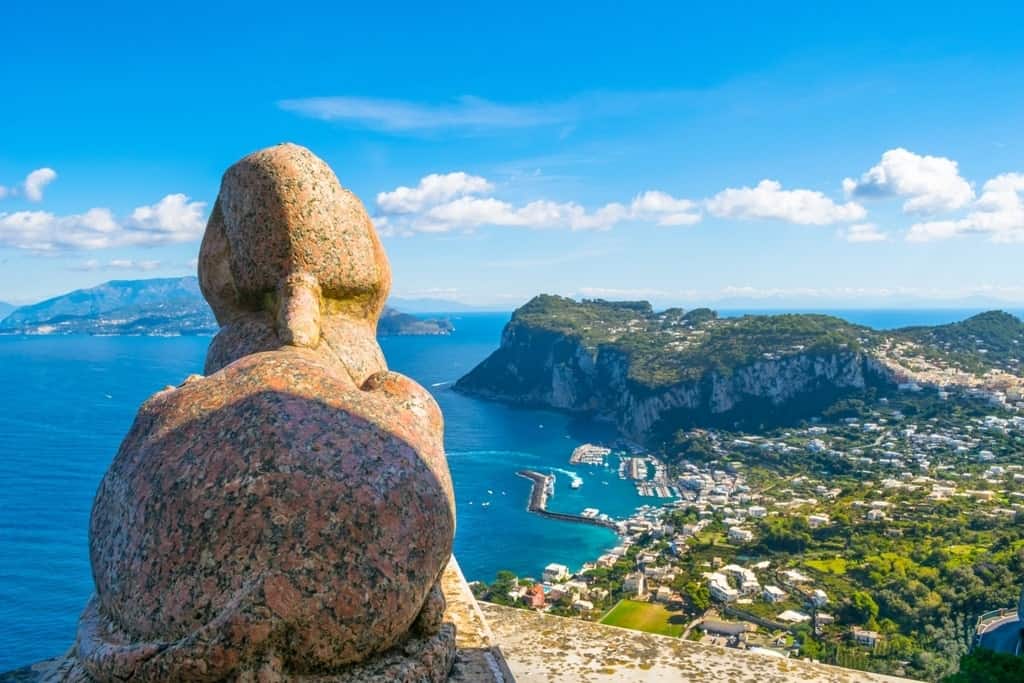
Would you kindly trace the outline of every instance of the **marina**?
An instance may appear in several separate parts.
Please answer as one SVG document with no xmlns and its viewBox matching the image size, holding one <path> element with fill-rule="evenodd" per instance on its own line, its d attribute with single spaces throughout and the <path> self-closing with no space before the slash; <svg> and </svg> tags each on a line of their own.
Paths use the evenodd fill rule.
<svg viewBox="0 0 1024 683">
<path fill-rule="evenodd" d="M 532 486 L 527 509 L 531 512 L 552 519 L 574 522 L 604 527 L 619 532 L 619 524 L 610 519 L 598 517 L 597 510 L 589 509 L 583 512 L 594 511 L 592 516 L 550 511 L 547 507 L 548 498 L 554 494 L 554 475 L 547 475 L 531 470 L 519 470 L 516 474 L 521 477 L 531 480 Z"/>
</svg>

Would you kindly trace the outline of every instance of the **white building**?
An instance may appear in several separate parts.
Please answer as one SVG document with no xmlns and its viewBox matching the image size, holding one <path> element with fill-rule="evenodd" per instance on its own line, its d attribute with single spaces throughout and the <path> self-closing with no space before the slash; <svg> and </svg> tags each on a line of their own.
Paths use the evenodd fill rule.
<svg viewBox="0 0 1024 683">
<path fill-rule="evenodd" d="M 592 602 L 587 600 L 579 599 L 574 601 L 572 605 L 573 609 L 579 612 L 588 612 L 593 610 L 594 606 Z"/>
<path fill-rule="evenodd" d="M 717 600 L 723 602 L 731 602 L 735 600 L 739 597 L 739 592 L 730 586 L 727 577 L 722 573 L 713 573 L 705 574 L 709 584 L 709 591 L 712 597 Z"/>
<path fill-rule="evenodd" d="M 737 543 L 748 543 L 754 540 L 754 535 L 752 531 L 738 527 L 731 527 L 728 532 L 728 538 L 730 542 Z"/>
<path fill-rule="evenodd" d="M 644 597 L 647 591 L 646 586 L 646 578 L 644 574 L 639 572 L 635 572 L 627 575 L 624 580 L 623 587 L 626 592 L 638 597 Z"/>
<path fill-rule="evenodd" d="M 774 585 L 769 585 L 764 588 L 763 595 L 764 600 L 770 603 L 776 603 L 785 600 L 787 596 L 786 592 Z"/>
<path fill-rule="evenodd" d="M 866 516 L 868 521 L 880 521 L 884 520 L 886 516 L 884 511 L 879 509 L 872 509 L 868 511 Z"/>
<path fill-rule="evenodd" d="M 810 528 L 814 529 L 830 524 L 830 517 L 826 514 L 813 514 L 808 516 L 807 520 Z"/>
<path fill-rule="evenodd" d="M 552 563 L 545 567 L 543 574 L 543 581 L 550 583 L 556 583 L 569 578 L 570 574 L 568 567 L 562 564 Z"/>
</svg>

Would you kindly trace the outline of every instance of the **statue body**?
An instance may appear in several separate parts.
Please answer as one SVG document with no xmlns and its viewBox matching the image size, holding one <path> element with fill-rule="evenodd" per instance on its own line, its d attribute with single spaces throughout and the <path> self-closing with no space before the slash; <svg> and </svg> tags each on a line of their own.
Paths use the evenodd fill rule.
<svg viewBox="0 0 1024 683">
<path fill-rule="evenodd" d="M 390 285 L 390 269 L 374 228 L 358 199 L 342 188 L 328 166 L 301 146 L 281 145 L 248 156 L 227 170 L 201 246 L 199 272 L 202 289 L 222 327 L 209 348 L 205 377 L 195 376 L 146 400 L 98 490 L 90 522 L 90 557 L 97 591 L 81 617 L 76 647 L 82 675 L 97 681 L 346 680 L 445 680 L 452 661 L 454 633 L 441 623 L 445 604 L 437 583 L 451 553 L 455 517 L 452 487 L 443 448 L 443 418 L 431 395 L 413 381 L 388 370 L 374 334 Z"/>
</svg>

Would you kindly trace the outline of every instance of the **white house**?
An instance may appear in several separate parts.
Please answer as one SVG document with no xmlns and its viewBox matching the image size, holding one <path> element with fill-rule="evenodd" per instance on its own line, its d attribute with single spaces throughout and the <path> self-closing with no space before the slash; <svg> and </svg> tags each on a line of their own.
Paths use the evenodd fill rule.
<svg viewBox="0 0 1024 683">
<path fill-rule="evenodd" d="M 736 600 L 739 596 L 739 592 L 730 586 L 727 578 L 724 574 L 716 573 L 705 574 L 709 583 L 709 591 L 712 597 L 717 600 L 723 602 L 730 602 Z"/>
<path fill-rule="evenodd" d="M 830 522 L 830 517 L 826 514 L 813 514 L 808 516 L 807 520 L 810 528 L 813 529 L 828 525 Z"/>
<path fill-rule="evenodd" d="M 644 574 L 639 572 L 635 572 L 627 575 L 624 580 L 623 587 L 626 592 L 639 597 L 645 596 L 647 591 L 646 586 L 646 578 Z"/>
<path fill-rule="evenodd" d="M 570 575 L 568 567 L 562 564 L 552 563 L 545 567 L 543 574 L 543 581 L 551 583 L 556 583 L 567 579 Z"/>
<path fill-rule="evenodd" d="M 769 585 L 764 588 L 763 595 L 764 600 L 770 603 L 776 603 L 785 600 L 787 596 L 786 592 L 774 585 Z"/>
<path fill-rule="evenodd" d="M 573 609 L 579 612 L 588 612 L 593 610 L 594 606 L 592 602 L 587 600 L 579 599 L 574 601 L 572 605 Z"/>
<path fill-rule="evenodd" d="M 865 630 L 855 627 L 852 630 L 852 634 L 855 641 L 859 644 L 871 647 L 875 647 L 881 639 L 881 635 L 874 631 Z"/>
<path fill-rule="evenodd" d="M 728 532 L 728 538 L 730 542 L 737 543 L 748 543 L 754 540 L 754 535 L 752 531 L 738 527 L 731 527 Z"/>
</svg>

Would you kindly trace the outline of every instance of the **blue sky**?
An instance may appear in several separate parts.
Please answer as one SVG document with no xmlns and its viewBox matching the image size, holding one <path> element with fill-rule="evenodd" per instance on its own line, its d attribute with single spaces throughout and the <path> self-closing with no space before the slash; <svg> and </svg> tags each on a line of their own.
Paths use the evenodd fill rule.
<svg viewBox="0 0 1024 683">
<path fill-rule="evenodd" d="M 935 305 L 974 296 L 1019 305 L 1024 301 L 1024 52 L 1021 3 L 807 3 L 805 7 L 753 9 L 745 3 L 560 6 L 553 2 L 489 6 L 422 3 L 312 7 L 251 2 L 233 9 L 183 3 L 167 6 L 20 3 L 5 9 L 0 70 L 0 300 L 26 302 L 111 279 L 178 275 L 193 272 L 198 240 L 224 168 L 250 151 L 285 140 L 306 145 L 332 165 L 342 182 L 361 197 L 383 234 L 395 275 L 394 294 L 509 307 L 540 291 L 696 305 L 742 300 L 793 306 Z"/>
</svg>

